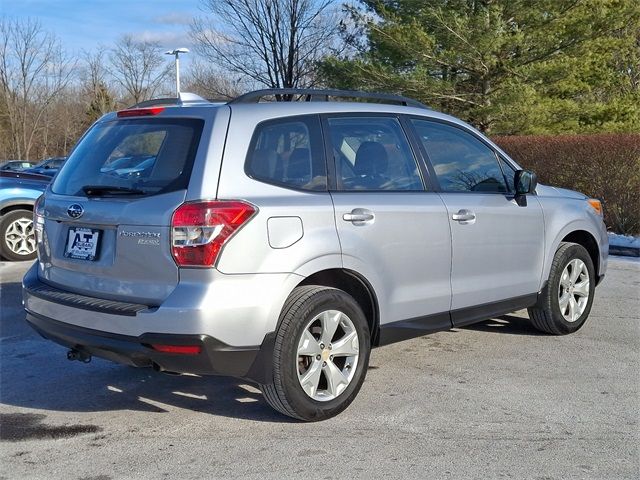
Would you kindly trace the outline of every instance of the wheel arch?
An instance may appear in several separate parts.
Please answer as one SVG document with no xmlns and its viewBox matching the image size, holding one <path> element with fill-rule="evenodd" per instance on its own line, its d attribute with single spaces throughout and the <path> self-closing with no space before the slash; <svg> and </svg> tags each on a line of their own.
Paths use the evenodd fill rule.
<svg viewBox="0 0 640 480">
<path fill-rule="evenodd" d="M 372 346 L 377 346 L 379 343 L 379 333 L 380 319 L 378 302 L 376 294 L 369 281 L 363 276 L 357 272 L 348 269 L 340 268 L 331 268 L 316 272 L 308 276 L 297 285 L 299 286 L 312 285 L 319 285 L 336 288 L 344 291 L 353 297 L 362 309 L 368 322 L 369 326 Z"/>
<path fill-rule="evenodd" d="M 35 200 L 17 199 L 10 202 L 3 204 L 0 208 L 0 216 L 4 215 L 12 211 L 19 210 L 26 210 L 33 211 Z"/>
<path fill-rule="evenodd" d="M 584 247 L 587 251 L 592 260 L 595 269 L 596 279 L 599 277 L 600 261 L 600 255 L 598 243 L 592 234 L 585 230 L 576 230 L 567 234 L 562 238 L 561 242 L 569 242 L 578 244 Z"/>
</svg>

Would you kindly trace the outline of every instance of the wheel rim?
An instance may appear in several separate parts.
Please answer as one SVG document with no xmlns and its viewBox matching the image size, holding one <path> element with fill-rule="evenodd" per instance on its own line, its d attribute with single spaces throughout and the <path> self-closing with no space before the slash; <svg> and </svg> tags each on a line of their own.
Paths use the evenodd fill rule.
<svg viewBox="0 0 640 480">
<path fill-rule="evenodd" d="M 33 254 L 36 249 L 36 242 L 35 233 L 33 227 L 33 223 L 32 219 L 22 217 L 15 220 L 9 224 L 5 232 L 5 242 L 10 251 L 17 255 L 25 256 Z"/>
<path fill-rule="evenodd" d="M 307 395 L 316 401 L 328 401 L 334 399 L 344 392 L 352 380 L 358 365 L 359 353 L 359 341 L 357 332 L 353 323 L 347 315 L 337 310 L 329 310 L 316 315 L 305 327 L 298 341 L 296 364 L 296 369 L 300 385 Z"/>
<path fill-rule="evenodd" d="M 590 278 L 586 264 L 581 259 L 573 259 L 567 265 L 563 271 L 560 280 L 558 299 L 560 310 L 564 318 L 569 322 L 575 322 L 581 317 L 585 310 L 589 299 Z"/>
</svg>

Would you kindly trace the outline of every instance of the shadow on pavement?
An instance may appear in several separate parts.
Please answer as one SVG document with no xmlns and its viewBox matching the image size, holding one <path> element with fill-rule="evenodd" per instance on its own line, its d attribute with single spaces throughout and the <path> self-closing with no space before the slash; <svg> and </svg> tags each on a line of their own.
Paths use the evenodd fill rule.
<svg viewBox="0 0 640 480">
<path fill-rule="evenodd" d="M 277 413 L 267 405 L 258 389 L 243 380 L 223 377 L 173 376 L 150 370 L 119 365 L 105 360 L 94 358 L 91 363 L 70 362 L 66 358 L 67 349 L 41 337 L 27 325 L 21 303 L 20 282 L 2 284 L 1 292 L 0 345 L 0 403 L 26 408 L 61 411 L 93 412 L 123 410 L 131 410 L 167 413 L 170 408 L 181 408 L 209 414 L 268 422 L 286 422 L 292 420 Z"/>
<path fill-rule="evenodd" d="M 467 326 L 463 327 L 463 329 L 514 335 L 523 335 L 536 336 L 545 335 L 545 334 L 535 329 L 528 318 L 524 318 L 511 315 L 505 315 L 498 317 Z"/>
<path fill-rule="evenodd" d="M 2 284 L 1 296 L 2 314 L 0 321 L 0 403 L 27 408 L 60 411 L 90 412 L 130 410 L 166 413 L 173 407 L 215 415 L 269 422 L 293 421 L 274 411 L 267 405 L 258 389 L 239 379 L 220 377 L 172 376 L 147 369 L 139 369 L 120 365 L 96 358 L 89 364 L 67 361 L 65 348 L 42 338 L 27 326 L 21 304 L 20 282 Z M 467 329 L 517 335 L 540 335 L 526 319 L 510 315 L 506 315 L 463 328 Z"/>
</svg>

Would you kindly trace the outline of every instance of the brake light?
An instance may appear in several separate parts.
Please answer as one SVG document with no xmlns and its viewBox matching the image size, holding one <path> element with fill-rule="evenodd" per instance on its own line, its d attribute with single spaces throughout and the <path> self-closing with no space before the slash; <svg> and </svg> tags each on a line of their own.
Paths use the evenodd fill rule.
<svg viewBox="0 0 640 480">
<path fill-rule="evenodd" d="M 151 116 L 156 115 L 164 111 L 165 107 L 150 107 L 146 108 L 130 109 L 122 110 L 117 112 L 117 117 L 120 118 L 126 117 L 145 116 Z"/>
<path fill-rule="evenodd" d="M 34 205 L 33 212 L 33 220 L 34 230 L 36 238 L 36 242 L 39 243 L 42 241 L 44 224 L 45 223 L 44 214 L 44 193 L 38 197 Z"/>
<path fill-rule="evenodd" d="M 44 200 L 44 194 L 41 194 L 36 200 L 34 206 L 34 215 L 37 216 L 44 216 L 44 210 L 43 206 Z"/>
<path fill-rule="evenodd" d="M 188 355 L 196 355 L 201 353 L 202 347 L 198 345 L 171 345 L 155 344 L 151 344 L 151 347 L 155 350 L 159 352 L 166 353 L 183 354 Z"/>
<path fill-rule="evenodd" d="M 172 254 L 177 265 L 183 267 L 213 267 L 223 246 L 233 234 L 253 216 L 256 210 L 252 205 L 241 201 L 202 201 L 182 204 L 174 213 L 172 219 Z"/>
</svg>

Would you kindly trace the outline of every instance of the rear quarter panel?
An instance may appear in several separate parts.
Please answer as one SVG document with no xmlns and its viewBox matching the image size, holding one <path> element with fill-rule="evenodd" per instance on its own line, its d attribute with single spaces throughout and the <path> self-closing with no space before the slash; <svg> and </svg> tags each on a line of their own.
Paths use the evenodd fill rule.
<svg viewBox="0 0 640 480">
<path fill-rule="evenodd" d="M 233 110 L 229 127 L 231 134 L 227 136 L 217 193 L 217 198 L 223 200 L 244 200 L 254 205 L 258 210 L 256 215 L 234 235 L 224 247 L 217 265 L 218 269 L 224 274 L 257 273 L 294 273 L 305 277 L 323 269 L 342 267 L 341 251 L 334 219 L 333 203 L 329 192 L 316 192 L 298 191 L 260 182 L 248 177 L 244 170 L 245 161 L 255 127 L 262 121 L 274 118 L 269 109 L 246 109 L 238 108 Z"/>
</svg>

